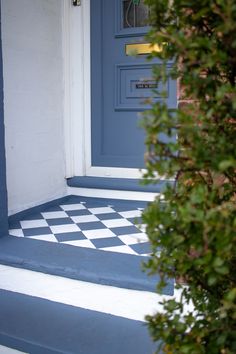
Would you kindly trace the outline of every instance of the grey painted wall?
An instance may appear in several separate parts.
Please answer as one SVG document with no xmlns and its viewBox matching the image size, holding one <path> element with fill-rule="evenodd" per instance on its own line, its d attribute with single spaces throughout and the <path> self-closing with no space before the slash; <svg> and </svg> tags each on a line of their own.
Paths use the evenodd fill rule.
<svg viewBox="0 0 236 354">
<path fill-rule="evenodd" d="M 2 8 L 3 71 L 5 103 L 4 105 L 6 132 L 7 179 L 9 214 L 11 214 L 64 195 L 66 190 L 65 175 L 65 161 L 63 127 L 63 65 L 62 42 L 62 0 L 1 0 Z"/>
<path fill-rule="evenodd" d="M 0 237 L 6 235 L 8 231 L 7 214 L 7 203 L 6 180 L 6 172 L 5 155 L 4 126 L 3 103 L 3 90 L 2 67 L 2 59 L 1 36 L 1 27 L 0 29 Z"/>
</svg>

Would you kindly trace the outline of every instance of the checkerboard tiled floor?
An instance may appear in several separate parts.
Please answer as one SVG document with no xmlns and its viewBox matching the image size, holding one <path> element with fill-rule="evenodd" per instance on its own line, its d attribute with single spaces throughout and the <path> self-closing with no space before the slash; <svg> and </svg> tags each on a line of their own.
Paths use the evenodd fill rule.
<svg viewBox="0 0 236 354">
<path fill-rule="evenodd" d="M 129 206 L 126 202 L 124 205 L 114 203 L 106 205 L 97 203 L 92 203 L 89 201 L 78 201 L 68 204 L 63 204 L 46 210 L 40 213 L 32 214 L 20 221 L 10 224 L 10 235 L 18 237 L 25 237 L 52 242 L 56 242 L 75 246 L 136 255 L 144 256 L 148 255 L 150 251 L 148 239 L 145 233 L 145 225 L 141 225 L 141 214 L 143 208 L 135 207 L 133 203 Z"/>
</svg>

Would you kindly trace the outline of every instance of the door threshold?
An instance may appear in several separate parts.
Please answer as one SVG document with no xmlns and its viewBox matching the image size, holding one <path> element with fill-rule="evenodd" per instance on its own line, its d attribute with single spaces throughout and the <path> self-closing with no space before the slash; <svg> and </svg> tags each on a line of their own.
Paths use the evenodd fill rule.
<svg viewBox="0 0 236 354">
<path fill-rule="evenodd" d="M 142 184 L 140 179 L 128 178 L 95 177 L 89 176 L 77 176 L 72 178 L 67 179 L 68 189 L 68 194 L 80 195 L 83 196 L 105 198 L 109 198 L 129 200 L 135 200 L 152 201 L 156 196 L 161 194 L 168 184 L 173 184 L 173 181 L 163 180 L 159 181 L 158 183 L 146 185 Z"/>
<path fill-rule="evenodd" d="M 150 193 L 162 193 L 165 188 L 166 188 L 167 184 L 173 184 L 173 181 L 167 180 L 153 181 L 153 183 L 148 184 L 144 184 L 142 179 L 134 178 L 119 178 L 105 177 L 83 176 L 75 176 L 67 179 L 67 183 L 69 187 L 84 188 L 90 188 L 97 189 L 129 191 Z"/>
</svg>

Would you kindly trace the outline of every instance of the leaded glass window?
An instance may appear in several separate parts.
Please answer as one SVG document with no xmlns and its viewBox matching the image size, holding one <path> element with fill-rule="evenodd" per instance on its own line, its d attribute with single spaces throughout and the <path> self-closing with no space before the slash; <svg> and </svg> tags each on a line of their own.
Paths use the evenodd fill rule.
<svg viewBox="0 0 236 354">
<path fill-rule="evenodd" d="M 123 0 L 123 28 L 125 28 L 144 27 L 148 25 L 149 10 L 147 5 L 144 4 L 144 0 Z"/>
</svg>

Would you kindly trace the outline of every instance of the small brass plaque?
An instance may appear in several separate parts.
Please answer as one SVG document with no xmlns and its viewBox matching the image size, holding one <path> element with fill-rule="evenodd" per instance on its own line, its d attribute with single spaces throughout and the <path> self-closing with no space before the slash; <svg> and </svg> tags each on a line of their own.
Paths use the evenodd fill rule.
<svg viewBox="0 0 236 354">
<path fill-rule="evenodd" d="M 134 43 L 130 44 L 126 44 L 125 47 L 125 51 L 126 55 L 132 56 L 139 55 L 146 55 L 152 53 L 153 51 L 156 52 L 161 52 L 163 47 L 164 46 L 160 46 L 157 44 L 153 45 L 150 43 Z"/>
</svg>

